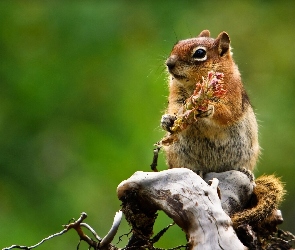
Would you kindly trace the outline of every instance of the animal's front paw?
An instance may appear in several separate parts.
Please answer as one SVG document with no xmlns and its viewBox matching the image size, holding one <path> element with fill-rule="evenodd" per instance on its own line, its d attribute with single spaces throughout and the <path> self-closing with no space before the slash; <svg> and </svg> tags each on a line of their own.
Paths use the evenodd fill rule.
<svg viewBox="0 0 295 250">
<path fill-rule="evenodd" d="M 198 118 L 208 118 L 213 116 L 214 112 L 214 106 L 210 104 L 209 103 L 208 108 L 206 111 L 199 111 L 199 113 L 197 115 Z"/>
<path fill-rule="evenodd" d="M 169 132 L 171 132 L 171 127 L 173 126 L 175 119 L 176 121 L 176 117 L 175 115 L 165 114 L 164 114 L 161 119 L 161 127 L 165 130 Z"/>
</svg>

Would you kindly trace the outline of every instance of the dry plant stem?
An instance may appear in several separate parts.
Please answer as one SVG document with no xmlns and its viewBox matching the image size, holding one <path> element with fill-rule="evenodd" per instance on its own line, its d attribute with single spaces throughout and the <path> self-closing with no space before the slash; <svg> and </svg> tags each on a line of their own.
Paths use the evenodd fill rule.
<svg viewBox="0 0 295 250">
<path fill-rule="evenodd" d="M 162 139 L 161 142 L 164 145 L 168 145 L 172 143 L 177 139 L 176 134 L 186 129 L 190 125 L 196 122 L 199 117 L 206 117 L 209 115 L 205 115 L 209 112 L 210 107 L 215 103 L 220 101 L 225 95 L 227 91 L 224 89 L 223 78 L 224 77 L 223 73 L 210 71 L 205 78 L 204 76 L 200 82 L 196 83 L 196 87 L 193 93 L 185 102 L 179 110 L 176 119 L 170 129 L 171 134 L 169 136 Z"/>
<path fill-rule="evenodd" d="M 199 176 L 189 169 L 183 168 L 176 168 L 158 172 L 137 172 L 127 180 L 122 182 L 117 189 L 117 193 L 120 200 L 125 199 L 125 205 L 128 204 L 128 193 L 134 193 L 133 197 L 137 197 L 143 204 L 145 203 L 159 210 L 163 210 L 167 215 L 173 219 L 175 223 L 183 229 L 187 236 L 188 242 L 188 249 L 193 250 L 217 249 L 238 250 L 247 249 L 239 240 L 232 227 L 230 218 L 222 209 L 220 200 L 217 192 L 218 180 L 214 178 L 210 186 Z M 124 213 L 128 221 L 128 214 Z"/>
</svg>

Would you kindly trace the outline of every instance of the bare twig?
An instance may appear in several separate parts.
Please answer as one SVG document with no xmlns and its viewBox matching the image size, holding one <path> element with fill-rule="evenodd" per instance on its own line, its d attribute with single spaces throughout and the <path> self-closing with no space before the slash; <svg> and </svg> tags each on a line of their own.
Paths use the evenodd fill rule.
<svg viewBox="0 0 295 250">
<path fill-rule="evenodd" d="M 75 229 L 78 234 L 80 238 L 80 241 L 77 247 L 79 248 L 79 245 L 81 241 L 82 240 L 86 242 L 92 247 L 96 248 L 99 243 L 99 236 L 97 236 L 96 232 L 88 225 L 85 223 L 81 223 L 87 218 L 87 214 L 84 212 L 82 212 L 81 215 L 78 220 L 63 226 L 64 228 L 63 230 L 57 233 L 51 235 L 43 239 L 38 243 L 32 246 L 29 246 L 13 245 L 9 247 L 1 249 L 4 250 L 8 250 L 16 248 L 19 249 L 23 249 L 30 250 L 35 248 L 39 246 L 45 242 L 55 237 L 62 235 L 71 229 Z M 98 242 L 94 241 L 83 232 L 81 226 L 83 226 L 90 230 L 96 237 L 98 240 Z"/>
<path fill-rule="evenodd" d="M 64 226 L 66 230 L 67 231 L 71 229 L 71 228 L 75 229 L 78 234 L 80 238 L 80 240 L 82 240 L 88 243 L 88 245 L 93 247 L 96 248 L 98 244 L 98 242 L 94 241 L 88 236 L 85 234 L 84 233 L 82 229 L 80 224 L 81 224 L 83 220 L 87 218 L 87 214 L 83 212 L 82 211 L 80 218 L 76 221 L 67 225 Z"/>
<path fill-rule="evenodd" d="M 101 241 L 101 238 L 100 238 L 92 227 L 86 223 L 80 223 L 80 226 L 87 228 L 95 237 L 98 241 Z"/>
<path fill-rule="evenodd" d="M 122 218 L 122 212 L 120 209 L 115 215 L 113 223 L 111 228 L 108 233 L 100 242 L 99 247 L 102 248 L 107 245 L 111 243 L 116 234 Z"/>
<path fill-rule="evenodd" d="M 68 228 L 65 228 L 65 229 L 58 233 L 56 233 L 47 237 L 43 239 L 38 243 L 32 246 L 26 247 L 28 246 L 13 245 L 9 247 L 5 248 L 2 249 L 4 250 L 9 250 L 15 248 L 20 249 L 24 249 L 28 250 L 33 249 L 39 246 L 44 243 L 44 242 L 53 238 L 61 235 L 67 232 L 68 230 Z"/>
<path fill-rule="evenodd" d="M 160 238 L 164 235 L 171 226 L 175 225 L 175 222 L 174 222 L 170 224 L 163 229 L 152 238 L 152 242 L 154 243 L 158 242 Z"/>
<path fill-rule="evenodd" d="M 122 237 L 124 236 L 128 237 L 132 232 L 132 228 L 128 233 L 123 234 L 123 235 L 119 236 L 118 241 L 116 244 L 120 244 L 118 243 L 122 241 Z"/>
<path fill-rule="evenodd" d="M 158 172 L 157 166 L 158 162 L 158 155 L 161 148 L 161 145 L 158 143 L 155 144 L 156 147 L 153 151 L 154 155 L 153 156 L 153 160 L 151 165 L 150 165 L 152 170 L 155 172 Z"/>
</svg>

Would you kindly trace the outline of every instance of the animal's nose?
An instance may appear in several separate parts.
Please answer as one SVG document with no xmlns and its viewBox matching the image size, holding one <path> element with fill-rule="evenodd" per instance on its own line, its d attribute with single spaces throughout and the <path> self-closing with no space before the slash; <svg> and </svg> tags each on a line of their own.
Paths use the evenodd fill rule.
<svg viewBox="0 0 295 250">
<path fill-rule="evenodd" d="M 166 60 L 166 64 L 169 70 L 171 70 L 175 67 L 177 59 L 177 56 L 173 55 L 172 55 Z"/>
</svg>

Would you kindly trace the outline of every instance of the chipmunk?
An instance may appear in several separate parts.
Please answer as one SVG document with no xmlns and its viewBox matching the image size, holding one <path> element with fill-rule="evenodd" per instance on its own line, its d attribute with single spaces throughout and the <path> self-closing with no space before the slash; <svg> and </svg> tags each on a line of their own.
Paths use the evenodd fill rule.
<svg viewBox="0 0 295 250">
<path fill-rule="evenodd" d="M 210 172 L 221 172 L 229 170 L 246 169 L 252 171 L 254 168 L 258 158 L 260 149 L 258 142 L 258 128 L 255 116 L 247 94 L 243 86 L 239 70 L 232 57 L 230 42 L 230 38 L 226 32 L 221 32 L 216 39 L 210 38 L 210 33 L 207 29 L 200 33 L 198 37 L 179 41 L 174 47 L 166 62 L 169 74 L 169 103 L 167 111 L 162 117 L 161 123 L 162 128 L 171 133 L 170 129 L 176 119 L 179 110 L 187 98 L 192 95 L 196 85 L 209 71 L 224 73 L 224 85 L 227 92 L 224 98 L 218 102 L 210 104 L 208 110 L 200 113 L 196 122 L 178 134 L 178 140 L 167 146 L 163 146 L 169 168 L 174 168 L 185 167 L 197 172 L 201 172 L 204 174 Z"/>
<path fill-rule="evenodd" d="M 211 38 L 209 30 L 204 30 L 197 37 L 180 41 L 174 46 L 170 55 L 166 61 L 166 65 L 169 73 L 169 92 L 167 112 L 161 118 L 161 127 L 168 132 L 168 138 L 174 133 L 172 129 L 174 122 L 180 114 L 187 99 L 192 96 L 196 87 L 196 83 L 200 82 L 210 71 L 223 73 L 223 84 L 226 92 L 222 99 L 210 103 L 207 110 L 201 110 L 197 115 L 197 119 L 182 130 L 177 132 L 176 139 L 166 144 L 161 141 L 166 157 L 169 168 L 188 168 L 198 173 L 205 174 L 211 172 L 223 172 L 231 170 L 238 170 L 244 172 L 249 177 L 250 181 L 254 181 L 253 170 L 256 164 L 260 151 L 258 140 L 258 127 L 255 115 L 247 94 L 243 86 L 239 70 L 232 57 L 229 35 L 225 32 L 221 32 L 216 39 Z M 259 177 L 254 188 L 252 198 L 246 208 L 230 216 L 235 229 L 245 224 L 251 225 L 261 235 L 265 231 L 263 225 L 272 223 L 276 225 L 282 222 L 277 209 L 285 194 L 284 187 L 279 178 L 272 175 Z"/>
</svg>

